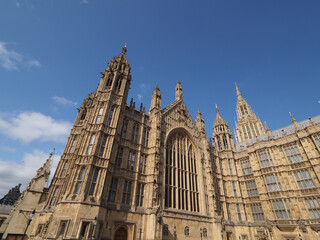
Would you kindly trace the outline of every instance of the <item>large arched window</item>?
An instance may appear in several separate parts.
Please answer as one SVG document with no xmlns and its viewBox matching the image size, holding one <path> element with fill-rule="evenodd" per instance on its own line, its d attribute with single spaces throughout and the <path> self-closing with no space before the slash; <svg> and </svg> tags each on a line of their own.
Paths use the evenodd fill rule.
<svg viewBox="0 0 320 240">
<path fill-rule="evenodd" d="M 169 137 L 166 147 L 165 192 L 165 207 L 191 211 L 199 212 L 199 203 L 198 180 L 196 157 L 195 149 L 189 138 L 182 132 L 178 132 Z"/>
</svg>

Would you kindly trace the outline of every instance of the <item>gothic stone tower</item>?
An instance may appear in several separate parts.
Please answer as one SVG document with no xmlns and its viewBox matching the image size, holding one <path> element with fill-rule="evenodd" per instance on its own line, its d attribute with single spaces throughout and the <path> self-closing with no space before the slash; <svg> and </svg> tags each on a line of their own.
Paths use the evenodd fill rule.
<svg viewBox="0 0 320 240">
<path fill-rule="evenodd" d="M 179 80 L 176 87 L 175 101 L 163 109 L 161 107 L 161 92 L 157 85 L 152 95 L 149 113 L 141 105 L 140 110 L 135 108 L 135 103 L 131 100 L 130 105 L 126 104 L 131 81 L 130 68 L 126 55 L 126 46 L 120 55 L 112 59 L 103 73 L 98 88 L 87 97 L 80 108 L 52 182 L 45 202 L 38 206 L 28 234 L 31 239 L 104 239 L 112 240 L 155 239 L 181 239 L 187 236 L 191 240 L 198 240 L 202 235 L 206 237 L 220 236 L 219 223 L 215 224 L 216 218 L 216 209 L 215 192 L 212 174 L 213 168 L 211 153 L 211 146 L 205 133 L 203 117 L 199 111 L 195 124 L 183 102 L 182 87 Z"/>
</svg>

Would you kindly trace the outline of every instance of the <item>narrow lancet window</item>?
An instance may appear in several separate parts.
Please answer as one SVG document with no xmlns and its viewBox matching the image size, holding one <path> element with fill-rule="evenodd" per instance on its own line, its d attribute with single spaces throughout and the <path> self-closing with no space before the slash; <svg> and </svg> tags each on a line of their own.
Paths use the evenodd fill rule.
<svg viewBox="0 0 320 240">
<path fill-rule="evenodd" d="M 78 194 L 80 190 L 84 176 L 85 170 L 84 166 L 80 171 L 78 178 L 76 182 L 75 191 L 74 189 L 74 194 Z"/>
<path fill-rule="evenodd" d="M 109 114 L 108 121 L 107 122 L 107 126 L 111 126 L 113 116 L 115 108 L 115 106 L 112 106 L 110 111 Z"/>
<path fill-rule="evenodd" d="M 99 124 L 101 121 L 101 119 L 103 111 L 103 107 L 102 106 L 99 110 L 98 115 L 96 120 L 96 124 Z"/>
</svg>

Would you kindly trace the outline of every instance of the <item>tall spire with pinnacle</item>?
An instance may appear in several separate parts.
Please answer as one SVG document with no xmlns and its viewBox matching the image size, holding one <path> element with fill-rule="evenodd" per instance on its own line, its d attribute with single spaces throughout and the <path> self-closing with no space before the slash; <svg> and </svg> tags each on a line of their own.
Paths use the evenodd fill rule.
<svg viewBox="0 0 320 240">
<path fill-rule="evenodd" d="M 112 92 L 122 96 L 126 99 L 129 91 L 130 85 L 132 78 L 130 74 L 131 68 L 128 60 L 126 56 L 127 49 L 127 43 L 122 49 L 121 53 L 117 56 L 112 58 L 112 60 L 108 63 L 108 67 L 100 74 L 102 74 L 100 82 L 98 87 L 98 91 L 103 92 L 108 92 L 108 93 Z"/>
<path fill-rule="evenodd" d="M 252 110 L 250 106 L 247 102 L 243 97 L 236 83 L 235 82 L 237 97 L 237 110 L 236 108 L 238 122 L 236 122 L 236 137 L 239 143 L 249 139 L 257 137 L 265 133 L 265 130 L 261 121 Z"/>
<path fill-rule="evenodd" d="M 236 88 L 237 96 L 242 96 L 240 91 L 238 87 L 236 81 L 235 84 Z"/>
</svg>

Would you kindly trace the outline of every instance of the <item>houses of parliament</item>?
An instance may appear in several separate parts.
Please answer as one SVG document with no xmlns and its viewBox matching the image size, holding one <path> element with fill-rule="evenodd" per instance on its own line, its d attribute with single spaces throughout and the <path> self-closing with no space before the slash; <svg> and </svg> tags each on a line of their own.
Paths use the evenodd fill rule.
<svg viewBox="0 0 320 240">
<path fill-rule="evenodd" d="M 103 72 L 97 89 L 87 96 L 80 108 L 49 189 L 44 187 L 49 175 L 49 170 L 52 154 L 38 171 L 13 207 L 11 213 L 1 226 L 2 239 L 53 239 L 156 240 L 308 240 L 320 239 L 320 116 L 298 122 L 291 116 L 292 125 L 273 131 L 261 122 L 236 85 L 237 103 L 237 120 L 234 136 L 217 108 L 211 137 L 206 134 L 203 115 L 198 111 L 196 119 L 192 119 L 184 103 L 181 82 L 177 82 L 175 90 L 175 100 L 167 106 L 161 105 L 162 93 L 157 85 L 153 91 L 149 111 L 143 107 L 137 108 L 133 101 L 127 104 L 128 91 L 133 80 L 130 74 L 131 69 L 124 46 L 120 55 L 113 58 Z"/>
</svg>

